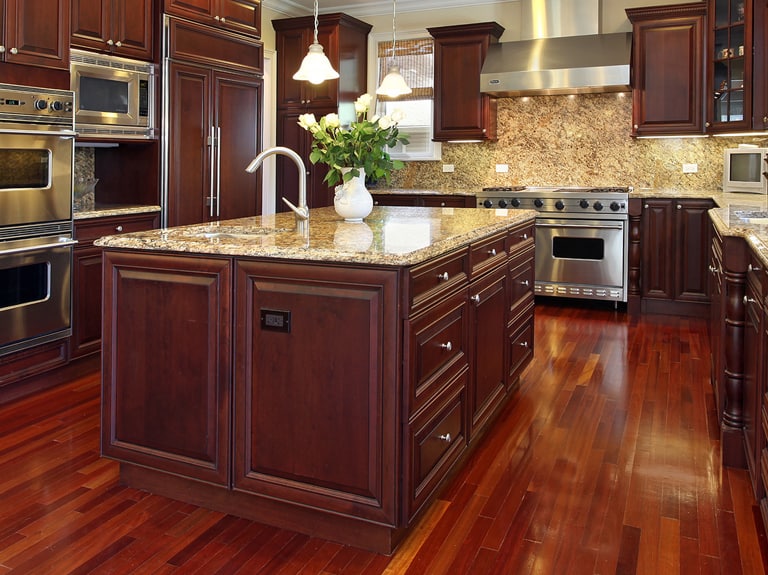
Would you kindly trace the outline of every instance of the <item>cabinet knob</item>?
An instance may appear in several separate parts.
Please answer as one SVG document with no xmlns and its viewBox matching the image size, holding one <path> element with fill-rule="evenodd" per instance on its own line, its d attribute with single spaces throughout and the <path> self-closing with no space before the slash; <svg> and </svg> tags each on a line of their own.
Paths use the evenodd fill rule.
<svg viewBox="0 0 768 575">
<path fill-rule="evenodd" d="M 682 205 L 679 204 L 675 207 L 679 210 L 682 209 Z"/>
<path fill-rule="evenodd" d="M 218 21 L 216 22 L 220 21 L 220 18 L 217 14 L 215 17 L 214 15 L 214 20 Z"/>
<path fill-rule="evenodd" d="M 220 20 L 222 23 L 226 23 L 226 19 L 225 17 L 221 17 Z"/>
<path fill-rule="evenodd" d="M 441 348 L 447 351 L 452 351 L 452 344 L 449 340 L 447 343 L 441 344 L 440 345 Z"/>
<path fill-rule="evenodd" d="M 488 254 L 488 255 L 492 256 L 492 257 L 497 255 L 495 248 L 493 248 L 487 252 Z"/>
<path fill-rule="evenodd" d="M 115 231 L 120 232 L 124 231 L 123 230 L 123 226 L 121 225 L 119 225 L 115 227 Z"/>
<path fill-rule="evenodd" d="M 763 117 L 763 120 L 764 124 L 768 124 L 768 115 L 767 115 Z"/>
<path fill-rule="evenodd" d="M 112 46 L 114 43 L 112 39 L 110 39 L 106 41 L 106 44 L 110 46 Z"/>
<path fill-rule="evenodd" d="M 446 281 L 449 279 L 449 275 L 448 272 L 443 272 L 442 274 L 438 274 L 438 276 L 437 276 L 439 280 Z"/>
<path fill-rule="evenodd" d="M 639 129 L 639 125 L 638 124 L 634 124 L 633 127 L 635 130 Z"/>
<path fill-rule="evenodd" d="M 526 279 L 521 281 L 520 284 L 526 287 L 529 287 L 530 285 L 530 284 L 529 280 Z"/>
<path fill-rule="evenodd" d="M 743 298 L 743 302 L 745 305 L 749 304 L 753 304 L 757 301 L 745 295 Z"/>
<path fill-rule="evenodd" d="M 521 240 L 526 240 L 528 239 L 528 235 L 527 233 L 523 233 L 520 237 Z"/>
<path fill-rule="evenodd" d="M 709 122 L 705 122 L 705 127 L 710 127 L 711 125 L 711 123 Z"/>
<path fill-rule="evenodd" d="M 644 204 L 644 209 L 648 209 L 649 207 L 649 205 L 648 204 Z"/>
<path fill-rule="evenodd" d="M 18 54 L 18 49 L 15 47 L 14 47 L 10 49 L 11 54 L 15 54 L 14 55 Z"/>
<path fill-rule="evenodd" d="M 529 348 L 529 342 L 525 341 L 523 343 L 522 341 L 519 345 L 524 348 L 527 349 Z"/>
<path fill-rule="evenodd" d="M 715 266 L 709 265 L 708 267 L 710 272 L 714 274 L 717 272 L 717 268 Z"/>
<path fill-rule="evenodd" d="M 119 41 L 118 41 L 114 44 L 118 47 L 121 47 L 122 45 L 123 44 Z"/>
<path fill-rule="evenodd" d="M 445 433 L 447 434 L 442 434 L 438 436 L 438 440 L 439 439 L 448 443 L 451 443 L 452 439 L 450 433 Z"/>
<path fill-rule="evenodd" d="M 480 303 L 480 296 L 477 294 L 474 295 L 470 297 L 470 299 L 473 303 L 478 304 Z"/>
<path fill-rule="evenodd" d="M 753 272 L 760 271 L 760 266 L 756 265 L 754 266 L 751 264 L 748 265 L 748 270 L 749 272 Z"/>
<path fill-rule="evenodd" d="M 5 46 L 1 45 L 0 46 L 0 53 L 4 53 L 6 50 Z"/>
</svg>

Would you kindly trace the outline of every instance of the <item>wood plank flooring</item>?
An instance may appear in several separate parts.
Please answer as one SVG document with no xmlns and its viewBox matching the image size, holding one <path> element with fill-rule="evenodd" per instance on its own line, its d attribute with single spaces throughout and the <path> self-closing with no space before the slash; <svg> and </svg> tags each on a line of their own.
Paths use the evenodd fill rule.
<svg viewBox="0 0 768 575">
<path fill-rule="evenodd" d="M 755 524 L 762 525 L 745 470 L 721 469 L 713 396 L 709 383 L 709 350 L 705 320 L 647 315 L 635 321 L 609 307 L 548 302 L 537 306 L 535 359 L 487 440 L 391 558 L 207 510 L 117 485 L 117 464 L 99 457 L 99 375 L 95 372 L 36 395 L 0 407 L 0 574 L 235 574 L 505 574 L 706 574 L 753 575 L 765 572 L 765 543 Z"/>
</svg>

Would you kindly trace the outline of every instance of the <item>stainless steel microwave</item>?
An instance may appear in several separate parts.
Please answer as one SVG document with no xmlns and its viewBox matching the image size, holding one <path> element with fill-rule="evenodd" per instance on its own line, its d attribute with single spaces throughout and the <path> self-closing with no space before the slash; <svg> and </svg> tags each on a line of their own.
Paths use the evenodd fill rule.
<svg viewBox="0 0 768 575">
<path fill-rule="evenodd" d="M 71 89 L 75 94 L 75 128 L 79 137 L 120 139 L 124 138 L 155 139 L 155 91 L 156 79 L 155 66 L 151 63 L 72 49 L 70 55 L 70 67 Z"/>
</svg>

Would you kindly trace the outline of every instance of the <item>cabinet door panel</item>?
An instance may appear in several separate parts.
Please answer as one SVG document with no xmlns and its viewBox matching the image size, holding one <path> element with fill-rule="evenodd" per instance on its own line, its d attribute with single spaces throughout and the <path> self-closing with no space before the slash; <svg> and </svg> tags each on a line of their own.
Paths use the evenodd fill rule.
<svg viewBox="0 0 768 575">
<path fill-rule="evenodd" d="M 261 201 L 260 170 L 252 174 L 246 172 L 245 168 L 260 150 L 261 132 L 262 80 L 239 75 L 216 73 L 215 80 L 216 117 L 214 122 L 218 129 L 217 137 L 220 138 L 216 152 L 216 164 L 218 175 L 218 188 L 216 218 L 221 220 L 258 215 L 261 211 Z"/>
<path fill-rule="evenodd" d="M 673 239 L 673 202 L 669 200 L 648 199 L 644 201 L 642 228 L 643 245 L 642 288 L 643 297 L 648 297 L 672 299 L 674 293 L 672 264 L 674 255 L 672 243 Z"/>
<path fill-rule="evenodd" d="M 153 0 L 115 0 L 113 7 L 114 11 L 113 15 L 112 38 L 115 43 L 114 52 L 128 57 L 151 60 L 153 55 Z"/>
<path fill-rule="evenodd" d="M 110 33 L 110 17 L 112 0 L 72 0 L 72 21 L 71 25 L 72 31 L 72 44 L 77 46 L 102 50 L 106 47 L 105 43 Z"/>
<path fill-rule="evenodd" d="M 220 19 L 221 26 L 246 34 L 251 34 L 257 36 L 261 36 L 261 21 L 260 0 L 219 0 L 219 9 L 217 15 Z"/>
<path fill-rule="evenodd" d="M 710 200 L 680 200 L 675 202 L 675 222 L 677 234 L 675 251 L 677 258 L 677 262 L 675 266 L 675 298 L 678 300 L 707 302 L 709 298 L 709 275 L 707 267 L 709 256 L 708 248 L 709 244 L 709 221 L 708 210 L 714 206 Z"/>
<path fill-rule="evenodd" d="M 212 147 L 206 141 L 213 131 L 210 99 L 212 76 L 210 71 L 200 67 L 171 62 L 169 69 L 169 98 L 170 102 L 169 133 L 169 163 L 167 215 L 169 227 L 203 222 L 211 218 L 210 212 L 212 199 L 211 162 Z"/>
<path fill-rule="evenodd" d="M 359 516 L 392 524 L 395 518 L 396 393 L 396 330 L 396 272 L 325 269 L 238 261 L 237 266 L 237 306 L 235 398 L 235 488 L 345 513 L 353 508 Z M 282 328 L 269 329 L 280 322 L 266 319 L 269 314 L 275 319 L 289 316 Z"/>
<path fill-rule="evenodd" d="M 70 11 L 70 2 L 57 0 L 8 0 L 5 6 L 5 46 L 7 50 L 4 54 L 6 62 L 64 69 L 69 69 Z M 12 53 L 12 49 L 17 49 L 17 54 Z"/>
<path fill-rule="evenodd" d="M 73 289 L 72 314 L 73 319 L 70 352 L 72 357 L 78 357 L 99 351 L 101 342 L 101 328 L 102 272 L 102 257 L 101 248 L 90 248 L 85 250 L 75 249 L 73 256 Z"/>
<path fill-rule="evenodd" d="M 223 485 L 229 484 L 231 318 L 231 268 L 229 259 L 114 253 L 105 253 L 105 327 L 103 336 L 108 353 L 103 357 L 102 451 L 105 456 Z M 141 346 L 144 351 L 135 354 L 135 346 Z"/>
</svg>

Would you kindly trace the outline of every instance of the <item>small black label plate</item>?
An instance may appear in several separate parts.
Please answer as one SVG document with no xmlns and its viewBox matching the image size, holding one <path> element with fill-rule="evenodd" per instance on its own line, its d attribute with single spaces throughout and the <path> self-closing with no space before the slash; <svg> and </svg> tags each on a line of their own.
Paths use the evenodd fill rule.
<svg viewBox="0 0 768 575">
<path fill-rule="evenodd" d="M 261 329 L 286 333 L 290 333 L 291 329 L 291 311 L 260 309 L 260 321 Z"/>
</svg>

